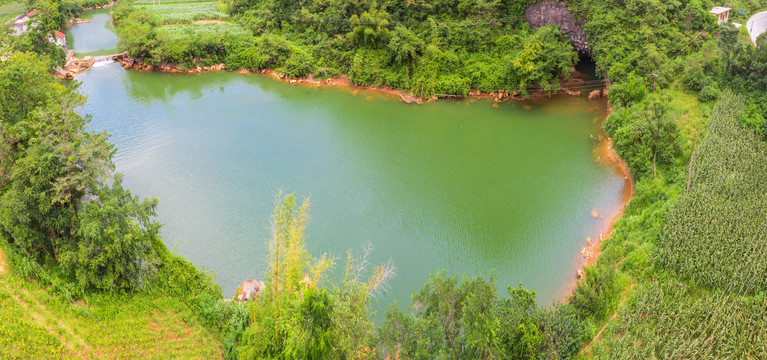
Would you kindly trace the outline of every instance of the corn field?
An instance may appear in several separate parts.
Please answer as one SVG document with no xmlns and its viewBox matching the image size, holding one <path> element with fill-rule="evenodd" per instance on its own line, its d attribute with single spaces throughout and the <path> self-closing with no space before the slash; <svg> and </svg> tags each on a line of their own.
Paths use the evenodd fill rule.
<svg viewBox="0 0 767 360">
<path fill-rule="evenodd" d="M 751 294 L 767 290 L 767 144 L 759 139 L 750 129 L 744 129 L 738 122 L 737 117 L 744 100 L 732 94 L 723 94 L 722 99 L 712 111 L 708 134 L 696 151 L 691 162 L 689 189 L 671 209 L 664 230 L 659 238 L 656 257 L 657 263 L 682 278 L 709 289 L 717 289 L 743 294 Z"/>
<path fill-rule="evenodd" d="M 609 324 L 601 336 L 603 340 L 596 344 L 592 352 L 596 358 L 613 359 L 767 359 L 767 301 L 764 296 L 748 297 L 735 297 L 724 294 L 712 295 L 700 295 L 686 286 L 673 281 L 663 282 L 658 281 L 638 286 L 616 319 Z"/>
<path fill-rule="evenodd" d="M 738 123 L 738 114 L 743 108 L 743 98 L 725 92 L 712 111 L 706 136 L 694 153 L 687 169 L 683 193 L 669 211 L 656 247 L 654 262 L 681 279 L 686 280 L 686 284 L 668 277 L 637 285 L 615 319 L 609 323 L 590 353 L 597 358 L 626 359 L 767 359 L 767 235 L 767 144 Z"/>
</svg>

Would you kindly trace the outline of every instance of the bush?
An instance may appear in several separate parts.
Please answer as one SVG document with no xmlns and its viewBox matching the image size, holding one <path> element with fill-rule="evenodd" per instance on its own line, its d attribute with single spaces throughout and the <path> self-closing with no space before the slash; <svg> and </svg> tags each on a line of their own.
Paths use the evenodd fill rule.
<svg viewBox="0 0 767 360">
<path fill-rule="evenodd" d="M 584 341 L 593 334 L 593 324 L 579 320 L 573 305 L 557 305 L 553 308 L 539 308 L 535 301 L 535 292 L 519 288 L 508 288 L 509 297 L 498 299 L 495 286 L 482 278 L 466 279 L 447 278 L 443 272 L 432 275 L 422 290 L 414 296 L 410 314 L 403 313 L 394 303 L 387 312 L 385 323 L 378 329 L 384 358 L 432 359 L 437 358 L 468 359 L 498 358 L 519 359 L 534 359 L 545 353 L 557 354 L 559 358 L 567 359 L 575 357 Z"/>
<path fill-rule="evenodd" d="M 626 81 L 612 85 L 608 91 L 608 96 L 611 103 L 616 106 L 628 106 L 632 104 L 637 103 L 643 100 L 647 93 L 646 85 L 643 79 L 632 74 L 628 77 Z"/>
<path fill-rule="evenodd" d="M 248 303 L 231 303 L 227 306 L 229 307 L 230 315 L 223 338 L 223 358 L 233 360 L 238 358 L 237 344 L 240 343 L 243 334 L 250 323 L 248 315 Z"/>
<path fill-rule="evenodd" d="M 134 289 L 140 286 L 154 273 L 157 260 L 152 244 L 157 238 L 160 224 L 152 219 L 156 214 L 157 199 L 141 200 L 122 187 L 122 176 L 117 174 L 112 185 L 100 184 L 92 193 L 93 198 L 85 203 L 78 215 L 80 221 L 78 233 L 79 241 L 65 248 L 62 255 L 62 265 L 76 276 L 80 288 L 92 287 L 108 291 Z"/>
<path fill-rule="evenodd" d="M 705 85 L 701 91 L 698 95 L 699 100 L 705 103 L 714 101 L 718 99 L 721 93 L 716 83 L 710 83 Z"/>
</svg>

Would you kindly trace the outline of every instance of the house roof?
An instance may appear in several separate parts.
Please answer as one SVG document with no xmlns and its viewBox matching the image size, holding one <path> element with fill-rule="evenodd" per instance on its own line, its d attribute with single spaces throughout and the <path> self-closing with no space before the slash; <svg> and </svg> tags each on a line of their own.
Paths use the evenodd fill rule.
<svg viewBox="0 0 767 360">
<path fill-rule="evenodd" d="M 29 12 L 25 15 L 29 17 L 39 14 L 37 10 L 33 10 Z"/>
<path fill-rule="evenodd" d="M 715 6 L 709 11 L 711 14 L 718 15 L 727 12 L 731 10 L 731 8 Z"/>
<path fill-rule="evenodd" d="M 55 32 L 54 30 L 54 35 L 58 38 L 65 38 L 65 34 L 57 30 Z"/>
</svg>

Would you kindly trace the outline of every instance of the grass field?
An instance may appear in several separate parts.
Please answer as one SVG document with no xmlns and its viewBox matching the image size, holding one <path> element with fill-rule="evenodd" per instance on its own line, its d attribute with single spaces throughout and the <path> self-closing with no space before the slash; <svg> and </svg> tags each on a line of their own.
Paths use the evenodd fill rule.
<svg viewBox="0 0 767 360">
<path fill-rule="evenodd" d="M 138 7 L 146 10 L 152 14 L 159 23 L 164 25 L 179 24 L 190 24 L 197 20 L 220 20 L 227 19 L 228 15 L 220 11 L 215 3 L 209 1 L 204 3 L 168 4 L 158 5 L 154 6 L 150 5 L 143 5 Z"/>
<path fill-rule="evenodd" d="M 0 328 L 0 359 L 49 359 L 72 358 L 107 359 L 135 359 L 141 357 L 132 345 L 149 358 L 156 359 L 221 359 L 220 340 L 195 320 L 196 316 L 188 306 L 170 297 L 155 298 L 144 295 L 119 295 L 113 294 L 91 297 L 79 303 L 107 326 L 129 342 L 129 346 L 64 298 L 45 288 L 40 287 L 36 281 L 23 279 L 21 275 L 9 269 L 0 248 Z"/>
<path fill-rule="evenodd" d="M 159 36 L 166 36 L 172 39 L 179 39 L 191 37 L 205 37 L 229 33 L 233 35 L 246 35 L 248 32 L 237 24 L 231 23 L 211 23 L 207 24 L 183 25 L 164 26 L 157 29 Z"/>
<path fill-rule="evenodd" d="M 25 12 L 26 6 L 23 2 L 15 1 L 8 2 L 0 1 L 0 23 L 4 23 L 21 14 Z"/>
<path fill-rule="evenodd" d="M 670 110 L 676 115 L 676 123 L 682 136 L 681 140 L 683 148 L 688 155 L 700 142 L 705 134 L 707 114 L 712 110 L 710 104 L 703 104 L 699 101 L 696 93 L 683 91 L 680 85 L 673 87 L 665 92 L 668 96 Z"/>
</svg>

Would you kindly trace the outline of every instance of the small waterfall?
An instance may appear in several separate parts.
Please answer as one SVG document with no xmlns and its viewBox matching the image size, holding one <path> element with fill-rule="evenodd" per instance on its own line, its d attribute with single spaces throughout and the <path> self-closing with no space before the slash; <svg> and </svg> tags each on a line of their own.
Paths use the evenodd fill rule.
<svg viewBox="0 0 767 360">
<path fill-rule="evenodd" d="M 113 60 L 113 56 L 115 55 L 108 55 L 106 56 L 96 56 L 94 57 L 95 63 L 99 63 L 104 62 L 106 63 L 115 61 Z"/>
</svg>

